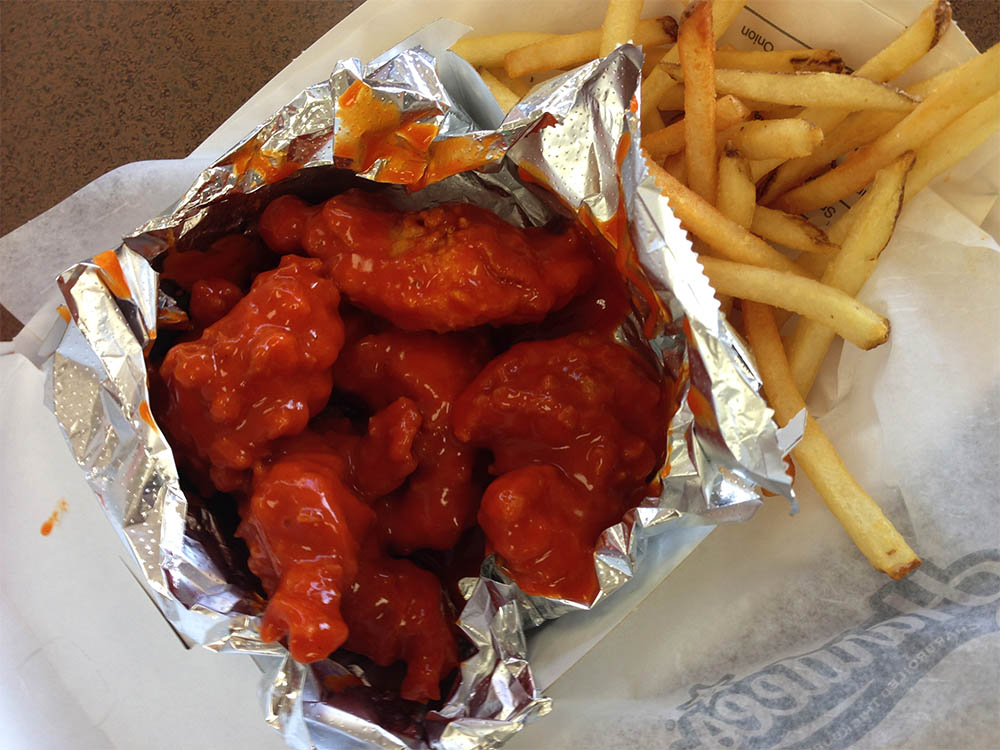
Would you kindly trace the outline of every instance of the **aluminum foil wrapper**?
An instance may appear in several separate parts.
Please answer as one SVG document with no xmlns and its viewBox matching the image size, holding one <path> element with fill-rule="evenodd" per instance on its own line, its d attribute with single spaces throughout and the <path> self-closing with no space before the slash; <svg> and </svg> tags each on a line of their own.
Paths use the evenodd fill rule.
<svg viewBox="0 0 1000 750">
<path fill-rule="evenodd" d="M 399 207 L 421 207 L 448 200 L 479 202 L 517 225 L 542 224 L 557 213 L 572 213 L 626 251 L 639 308 L 619 333 L 622 340 L 646 350 L 679 386 L 679 408 L 670 425 L 662 490 L 601 535 L 593 559 L 602 589 L 591 607 L 628 582 L 641 562 L 645 539 L 672 520 L 691 515 L 710 523 L 748 519 L 760 504 L 762 488 L 793 498 L 783 458 L 801 435 L 802 423 L 778 430 L 763 399 L 751 357 L 724 320 L 686 235 L 651 179 L 639 149 L 638 94 L 642 53 L 631 45 L 541 85 L 504 118 L 473 70 L 445 49 L 465 28 L 446 20 L 431 25 L 365 66 L 355 59 L 338 62 L 329 80 L 308 88 L 204 173 L 173 209 L 141 227 L 119 247 L 69 269 L 59 279 L 69 318 L 48 365 L 50 404 L 81 467 L 136 561 L 165 617 L 188 640 L 215 650 L 250 653 L 262 668 L 261 698 L 267 720 L 294 748 L 342 747 L 347 735 L 363 746 L 457 750 L 497 747 L 551 705 L 535 686 L 526 656 L 525 630 L 584 605 L 523 594 L 492 558 L 484 562 L 481 577 L 462 582 L 466 601 L 458 623 L 476 650 L 461 664 L 458 685 L 436 711 L 401 703 L 374 689 L 362 665 L 334 658 L 310 665 L 297 664 L 280 644 L 262 642 L 258 632 L 265 603 L 223 544 L 211 514 L 183 494 L 172 452 L 149 412 L 144 352 L 156 336 L 157 320 L 180 314 L 172 300 L 160 291 L 150 261 L 173 245 L 185 247 L 239 228 L 278 193 L 308 194 L 319 185 L 329 194 L 363 179 L 386 183 Z M 402 135 L 411 149 L 403 163 L 379 157 L 369 145 Z M 366 142 L 360 142 L 357 108 L 361 100 L 369 113 Z M 350 676 L 362 687 L 340 692 L 329 688 L 330 680 Z"/>
</svg>

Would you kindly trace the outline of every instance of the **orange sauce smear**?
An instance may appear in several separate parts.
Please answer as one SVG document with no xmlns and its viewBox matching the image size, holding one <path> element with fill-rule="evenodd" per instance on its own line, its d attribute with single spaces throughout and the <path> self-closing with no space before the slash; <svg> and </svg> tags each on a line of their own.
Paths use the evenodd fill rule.
<svg viewBox="0 0 1000 750">
<path fill-rule="evenodd" d="M 92 261 L 100 270 L 101 278 L 113 295 L 121 299 L 131 299 L 131 294 L 118 258 L 113 250 L 107 250 L 95 256 Z"/>
<path fill-rule="evenodd" d="M 60 499 L 55 509 L 46 521 L 41 525 L 40 532 L 42 536 L 48 536 L 59 522 L 62 514 L 68 511 L 68 504 L 64 499 Z"/>
</svg>

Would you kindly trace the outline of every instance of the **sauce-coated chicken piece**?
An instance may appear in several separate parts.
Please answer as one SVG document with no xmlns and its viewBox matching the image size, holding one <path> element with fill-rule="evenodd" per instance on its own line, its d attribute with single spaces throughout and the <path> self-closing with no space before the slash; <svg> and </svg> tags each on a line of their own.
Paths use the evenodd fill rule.
<svg viewBox="0 0 1000 750">
<path fill-rule="evenodd" d="M 407 554 L 419 548 L 448 549 L 454 545 L 462 533 L 474 523 L 482 488 L 473 475 L 477 450 L 456 440 L 451 427 L 452 403 L 488 359 L 483 340 L 472 334 L 413 333 L 396 331 L 368 336 L 345 348 L 335 368 L 336 387 L 358 395 L 372 409 L 382 409 L 400 397 L 410 398 L 420 411 L 422 422 L 412 448 L 420 464 L 402 489 L 378 500 L 375 505 L 380 535 L 395 553 Z M 357 482 L 370 481 L 362 477 Z"/>
<path fill-rule="evenodd" d="M 310 431 L 276 444 L 274 459 L 257 466 L 251 498 L 241 511 L 243 520 L 237 533 L 249 544 L 251 569 L 260 579 L 269 597 L 261 629 L 262 640 L 274 642 L 287 634 L 289 651 L 295 659 L 306 664 L 324 658 L 342 646 L 366 656 L 385 667 L 400 659 L 408 663 L 401 693 L 406 700 L 425 701 L 439 698 L 439 682 L 457 665 L 457 650 L 440 581 L 431 573 L 406 560 L 387 558 L 371 529 L 375 514 L 345 483 L 350 470 L 342 453 L 344 442 Z M 405 399 L 400 399 L 383 412 L 388 419 L 406 410 Z M 397 444 L 394 452 L 407 452 Z"/>
<path fill-rule="evenodd" d="M 330 277 L 351 301 L 408 330 L 453 331 L 485 324 L 500 325 L 539 321 L 551 311 L 562 307 L 591 282 L 595 263 L 589 237 L 574 225 L 555 232 L 544 228 L 521 229 L 508 224 L 489 211 L 470 204 L 450 203 L 419 211 L 396 211 L 383 197 L 359 190 L 350 190 L 314 208 L 289 195 L 275 200 L 261 215 L 261 233 L 276 252 L 304 252 L 323 259 Z"/>
<path fill-rule="evenodd" d="M 648 480 L 663 456 L 668 416 L 666 392 L 653 371 L 633 352 L 605 337 L 577 333 L 560 339 L 519 343 L 489 363 L 455 403 L 453 423 L 457 438 L 493 451 L 491 472 L 499 476 L 486 491 L 478 517 L 491 545 L 501 556 L 510 572 L 526 592 L 588 601 L 597 591 L 597 581 L 591 556 L 599 531 L 619 521 L 624 511 L 641 500 Z"/>
<path fill-rule="evenodd" d="M 331 282 L 318 274 L 321 264 L 318 260 L 287 256 L 277 269 L 259 275 L 248 293 L 228 313 L 207 328 L 198 340 L 175 345 L 167 354 L 160 369 L 168 395 L 163 421 L 175 445 L 209 463 L 211 479 L 220 491 L 245 490 L 249 469 L 268 453 L 270 441 L 303 431 L 310 417 L 324 407 L 332 389 L 332 366 L 343 344 L 344 330 L 338 311 L 339 294 Z"/>
<path fill-rule="evenodd" d="M 287 634 L 291 655 L 304 664 L 323 658 L 341 646 L 349 634 L 341 610 L 344 591 L 355 582 L 362 545 L 375 516 L 344 482 L 345 464 L 340 456 L 326 448 L 322 437 L 307 432 L 290 442 L 270 465 L 258 467 L 250 500 L 242 509 L 243 520 L 237 533 L 249 544 L 251 571 L 260 578 L 269 598 L 261 628 L 261 639 L 272 642 Z"/>
</svg>

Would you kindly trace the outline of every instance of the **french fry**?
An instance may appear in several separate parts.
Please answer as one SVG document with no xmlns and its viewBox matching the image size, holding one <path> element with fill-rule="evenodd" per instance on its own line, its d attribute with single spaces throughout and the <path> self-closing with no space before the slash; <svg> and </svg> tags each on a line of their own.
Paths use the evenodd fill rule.
<svg viewBox="0 0 1000 750">
<path fill-rule="evenodd" d="M 754 114 L 755 119 L 787 119 L 796 117 L 805 109 L 802 107 L 764 102 L 747 99 L 741 99 L 745 104 Z"/>
<path fill-rule="evenodd" d="M 756 187 L 750 178 L 749 165 L 744 155 L 735 148 L 726 148 L 719 159 L 717 198 L 716 205 L 721 214 L 745 229 L 749 229 L 754 219 L 756 204 Z"/>
<path fill-rule="evenodd" d="M 450 49 L 475 67 L 502 67 L 505 55 L 511 51 L 541 41 L 557 37 L 557 34 L 536 32 L 509 32 L 475 37 L 466 37 L 458 41 Z"/>
<path fill-rule="evenodd" d="M 749 51 L 727 49 L 715 51 L 715 63 L 717 67 L 753 71 L 791 73 L 801 71 L 824 71 L 834 73 L 843 73 L 846 67 L 841 56 L 835 50 L 808 49 L 775 51 L 763 51 L 759 50 Z"/>
<path fill-rule="evenodd" d="M 654 109 L 658 109 L 666 111 L 677 110 L 683 110 L 684 104 L 684 87 L 680 84 L 676 84 L 669 89 L 665 93 L 661 98 L 658 104 Z"/>
<path fill-rule="evenodd" d="M 521 97 L 512 91 L 486 68 L 481 68 L 478 72 L 500 106 L 501 110 L 505 113 L 509 111 L 519 102 Z"/>
<path fill-rule="evenodd" d="M 914 167 L 907 176 L 904 203 L 910 200 L 932 180 L 959 162 L 1000 128 L 1000 94 L 994 94 L 954 121 L 929 141 L 916 150 Z"/>
<path fill-rule="evenodd" d="M 766 240 L 794 250 L 809 253 L 816 253 L 828 255 L 837 251 L 839 247 L 832 243 L 823 231 L 800 216 L 792 215 L 759 205 L 753 213 L 753 221 L 750 227 L 751 231 Z"/>
<path fill-rule="evenodd" d="M 871 142 L 888 131 L 902 120 L 905 115 L 898 112 L 864 111 L 852 114 L 830 133 L 826 133 L 823 142 L 810 154 L 783 163 L 762 186 L 760 201 L 761 205 L 770 205 L 790 188 L 795 186 L 827 167 L 839 157 Z"/>
<path fill-rule="evenodd" d="M 700 261 L 711 284 L 718 293 L 778 307 L 830 326 L 841 336 L 862 349 L 872 349 L 888 340 L 889 330 L 888 320 L 843 291 L 805 277 L 789 273 L 707 256 L 700 256 Z"/>
<path fill-rule="evenodd" d="M 668 48 L 664 47 L 658 47 L 650 49 L 644 49 L 644 59 L 641 73 L 644 80 L 658 65 L 660 58 L 664 55 Z"/>
<path fill-rule="evenodd" d="M 587 31 L 551 37 L 510 51 L 505 55 L 503 63 L 508 76 L 515 78 L 537 72 L 560 68 L 573 67 L 599 57 L 602 38 L 602 29 L 595 29 Z M 677 26 L 675 19 L 668 15 L 657 18 L 640 20 L 635 31 L 634 40 L 636 44 L 651 47 L 672 43 L 676 40 Z"/>
<path fill-rule="evenodd" d="M 822 283 L 853 296 L 857 295 L 875 268 L 880 254 L 889 241 L 902 205 L 905 181 L 914 161 L 914 154 L 908 153 L 879 172 L 872 187 L 851 211 L 854 217 L 840 250 L 830 261 L 821 278 Z M 808 394 L 834 336 L 834 332 L 828 327 L 810 320 L 800 320 L 788 348 L 788 360 L 796 387 L 803 396 Z"/>
<path fill-rule="evenodd" d="M 852 114 L 830 131 L 826 131 L 824 142 L 811 155 L 790 161 L 779 168 L 768 180 L 761 192 L 760 203 L 771 204 L 781 195 L 823 169 L 839 157 L 871 142 L 898 124 L 907 115 L 896 112 L 864 111 Z M 957 67 L 910 86 L 907 92 L 925 98 L 935 92 L 949 89 L 959 81 L 962 71 Z M 824 110 L 819 114 L 829 114 L 830 110 Z"/>
<path fill-rule="evenodd" d="M 720 139 L 732 141 L 748 158 L 758 160 L 803 156 L 812 153 L 823 140 L 823 131 L 807 121 L 798 119 L 781 119 L 777 120 L 752 120 L 738 124 L 719 135 Z"/>
<path fill-rule="evenodd" d="M 682 119 L 666 127 L 642 137 L 642 145 L 656 161 L 661 161 L 671 155 L 682 152 L 685 148 L 684 125 Z M 717 131 L 722 131 L 750 117 L 750 111 L 737 97 L 725 96 L 715 100 L 715 126 Z"/>
<path fill-rule="evenodd" d="M 640 115 L 644 124 L 647 120 L 647 114 L 656 109 L 676 109 L 680 107 L 667 106 L 671 103 L 664 100 L 668 91 L 680 88 L 667 72 L 660 67 L 656 67 L 642 83 L 641 92 L 642 109 Z M 713 36 L 716 41 L 722 36 L 746 4 L 746 0 L 714 0 L 712 9 L 713 23 Z M 663 55 L 659 62 L 668 63 L 679 63 L 679 53 L 675 45 Z"/>
<path fill-rule="evenodd" d="M 771 204 L 782 194 L 828 166 L 839 157 L 869 143 L 885 133 L 900 122 L 907 115 L 898 112 L 864 111 L 852 114 L 830 131 L 825 131 L 824 142 L 810 155 L 789 161 L 778 169 L 761 188 L 760 204 Z M 962 72 L 956 67 L 910 86 L 906 92 L 924 98 L 937 91 L 945 90 L 956 84 Z M 833 110 L 821 110 L 819 115 L 828 114 Z M 752 162 L 752 172 L 757 175 Z"/>
<path fill-rule="evenodd" d="M 717 175 L 716 125 L 715 121 L 716 99 L 714 81 L 714 40 L 712 32 L 712 5 L 710 0 L 695 0 L 686 10 L 680 26 L 677 46 L 685 79 L 684 94 L 685 116 L 683 121 L 686 149 L 688 186 L 712 204 L 716 201 Z"/>
<path fill-rule="evenodd" d="M 780 104 L 813 107 L 835 107 L 853 110 L 878 109 L 897 111 L 912 111 L 919 102 L 916 98 L 890 86 L 862 78 L 822 72 L 775 73 L 717 68 L 715 72 L 716 89 L 721 93 L 733 94 L 739 97 Z M 683 72 L 678 65 L 664 63 L 660 67 L 677 81 L 683 81 Z"/>
<path fill-rule="evenodd" d="M 663 165 L 663 169 L 682 185 L 687 186 L 687 169 L 685 155 L 681 152 L 665 158 Z"/>
<path fill-rule="evenodd" d="M 721 257 L 744 264 L 757 265 L 788 272 L 795 275 L 805 275 L 804 271 L 793 262 L 758 237 L 724 216 L 713 206 L 685 186 L 666 170 L 647 158 L 647 166 L 656 184 L 667 198 L 671 209 L 685 228 L 709 245 L 715 253 Z"/>
<path fill-rule="evenodd" d="M 719 97 L 716 101 L 716 128 L 720 130 L 747 119 L 751 114 L 751 110 L 742 102 L 738 98 L 728 95 Z"/>
<path fill-rule="evenodd" d="M 920 560 L 870 496 L 860 486 L 847 469 L 834 447 L 812 417 L 808 417 L 803 439 L 793 451 L 794 457 L 821 497 L 855 544 L 873 566 L 897 581 L 920 565 Z M 743 318 L 749 344 L 756 360 L 768 401 L 775 412 L 776 421 L 783 426 L 806 407 L 804 401 L 794 386 L 779 334 L 768 306 L 745 302 L 743 306 Z"/>
<path fill-rule="evenodd" d="M 598 56 L 603 58 L 620 45 L 626 43 L 634 36 L 642 9 L 643 0 L 609 0 L 608 6 L 602 28 L 602 36 Z"/>
<path fill-rule="evenodd" d="M 493 76 L 508 89 L 518 96 L 523 98 L 533 87 L 533 83 L 525 78 L 512 78 L 508 77 L 502 67 L 497 68 L 487 68 L 488 72 Z"/>
<path fill-rule="evenodd" d="M 797 258 L 796 262 L 806 273 L 811 278 L 819 280 L 822 276 L 824 271 L 830 260 L 831 256 L 827 254 L 811 253 L 813 254 L 804 254 Z"/>
<path fill-rule="evenodd" d="M 950 25 L 952 13 L 949 0 L 932 0 L 913 23 L 909 26 L 892 42 L 861 66 L 854 75 L 881 82 L 890 80 L 902 74 L 937 44 Z"/>
<path fill-rule="evenodd" d="M 659 110 L 654 110 L 647 115 L 647 120 L 643 121 L 642 126 L 644 127 L 648 126 L 651 130 L 656 131 L 662 130 L 667 127 L 663 117 Z M 681 125 L 681 130 L 683 130 L 683 125 Z"/>
<path fill-rule="evenodd" d="M 786 161 L 780 158 L 773 158 L 771 159 L 763 159 L 751 160 L 750 164 L 751 176 L 755 183 L 759 183 L 762 178 L 777 167 Z"/>
<path fill-rule="evenodd" d="M 934 91 L 912 112 L 889 131 L 864 148 L 852 154 L 839 166 L 782 196 L 774 205 L 791 213 L 805 213 L 832 203 L 858 190 L 872 180 L 876 172 L 906 151 L 915 149 L 959 116 L 1000 89 L 1000 43 L 956 69 L 957 77 L 954 86 Z"/>
<path fill-rule="evenodd" d="M 948 0 L 932 0 L 915 21 L 893 41 L 859 68 L 853 75 L 881 82 L 891 80 L 907 70 L 937 44 L 951 21 L 951 7 Z M 804 162 L 782 166 L 769 182 L 769 189 L 761 198 L 762 203 L 769 204 L 780 195 L 806 179 L 817 171 L 822 164 L 818 161 Z M 797 116 L 818 125 L 828 136 L 850 114 L 849 110 L 808 108 Z M 907 92 L 921 96 L 926 93 L 911 87 Z M 752 171 L 756 174 L 764 173 L 752 165 Z"/>
</svg>

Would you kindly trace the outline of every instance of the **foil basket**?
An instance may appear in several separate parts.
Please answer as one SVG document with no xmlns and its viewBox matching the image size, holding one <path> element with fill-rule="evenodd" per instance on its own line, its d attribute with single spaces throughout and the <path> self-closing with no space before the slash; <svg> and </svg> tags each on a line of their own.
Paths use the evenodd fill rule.
<svg viewBox="0 0 1000 750">
<path fill-rule="evenodd" d="M 169 622 L 187 639 L 216 651 L 249 653 L 262 668 L 261 698 L 267 720 L 293 748 L 340 748 L 348 736 L 362 746 L 456 750 L 498 747 L 530 720 L 550 711 L 550 701 L 537 690 L 527 659 L 525 630 L 568 612 L 596 606 L 635 576 L 648 537 L 683 516 L 709 523 L 746 520 L 760 506 L 762 489 L 794 499 L 784 457 L 803 433 L 801 420 L 778 430 L 762 397 L 752 358 L 724 319 L 686 235 L 651 179 L 639 148 L 638 93 L 642 53 L 631 45 L 540 85 L 504 118 L 474 71 L 446 49 L 465 29 L 447 20 L 430 25 L 370 63 L 341 60 L 328 80 L 309 87 L 206 171 L 171 211 L 146 223 L 119 247 L 72 267 L 58 278 L 68 317 L 47 360 L 47 398 L 75 456 Z M 144 352 L 156 337 L 158 317 L 178 314 L 173 301 L 159 290 L 151 261 L 172 246 L 188 247 L 237 229 L 279 193 L 341 190 L 361 180 L 380 182 L 400 207 L 415 208 L 454 199 L 479 203 L 519 226 L 543 223 L 556 214 L 574 215 L 617 248 L 637 306 L 618 338 L 644 351 L 678 384 L 678 409 L 668 429 L 668 452 L 659 496 L 650 497 L 601 535 L 593 558 L 601 591 L 590 605 L 525 595 L 492 558 L 485 561 L 479 578 L 462 581 L 466 602 L 458 623 L 476 650 L 460 666 L 459 683 L 436 711 L 394 700 L 373 687 L 363 665 L 333 658 L 311 665 L 297 664 L 280 644 L 261 642 L 258 629 L 265 604 L 221 542 L 211 514 L 184 496 L 170 447 L 150 414 Z M 406 143 L 405 160 L 378 158 L 368 146 L 382 138 Z M 357 102 L 380 114 L 368 119 L 362 144 Z M 330 689 L 343 676 L 361 684 L 356 690 Z"/>
</svg>

